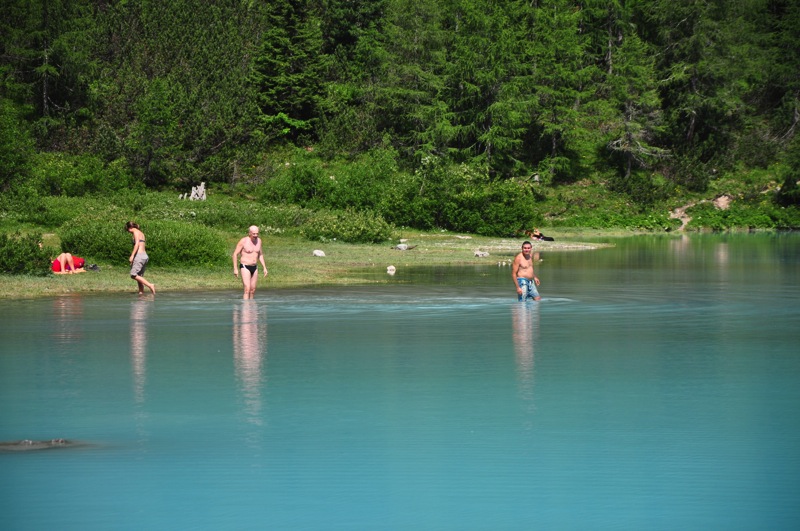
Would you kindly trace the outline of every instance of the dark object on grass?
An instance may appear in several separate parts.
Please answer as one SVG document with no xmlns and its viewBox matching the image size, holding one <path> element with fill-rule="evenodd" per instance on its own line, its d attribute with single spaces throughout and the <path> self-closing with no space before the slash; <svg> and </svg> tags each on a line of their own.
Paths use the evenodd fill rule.
<svg viewBox="0 0 800 531">
<path fill-rule="evenodd" d="M 526 235 L 533 240 L 540 241 L 554 241 L 554 238 L 546 236 L 536 229 L 531 230 L 526 230 L 524 231 Z"/>
</svg>

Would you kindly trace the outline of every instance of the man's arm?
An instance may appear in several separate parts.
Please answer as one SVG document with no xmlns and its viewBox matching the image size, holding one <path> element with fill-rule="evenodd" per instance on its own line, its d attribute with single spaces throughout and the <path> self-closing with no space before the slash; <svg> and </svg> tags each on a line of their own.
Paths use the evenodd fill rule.
<svg viewBox="0 0 800 531">
<path fill-rule="evenodd" d="M 259 259 L 262 266 L 263 270 L 264 271 L 263 276 L 267 276 L 268 274 L 267 265 L 266 267 L 263 251 L 263 247 L 262 249 L 261 244 L 259 244 Z"/>
<path fill-rule="evenodd" d="M 238 276 L 237 262 L 237 258 L 241 251 L 242 247 L 242 241 L 240 240 L 237 245 L 233 253 L 232 257 L 233 261 L 233 265 L 234 275 Z"/>
<path fill-rule="evenodd" d="M 518 294 L 522 294 L 522 289 L 519 285 L 517 281 L 517 276 L 520 265 L 520 255 L 517 255 L 512 263 L 512 280 L 514 284 L 516 290 Z"/>
</svg>

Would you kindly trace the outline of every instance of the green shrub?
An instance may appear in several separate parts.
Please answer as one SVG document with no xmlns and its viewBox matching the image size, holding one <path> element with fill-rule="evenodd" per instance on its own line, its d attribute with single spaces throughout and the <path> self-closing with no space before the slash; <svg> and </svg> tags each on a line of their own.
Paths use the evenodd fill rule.
<svg viewBox="0 0 800 531">
<path fill-rule="evenodd" d="M 391 187 L 394 175 L 398 172 L 395 151 L 387 149 L 376 149 L 366 154 L 354 161 L 332 166 L 319 176 L 316 185 L 315 205 L 333 210 L 360 209 L 379 211 L 381 199 Z"/>
<path fill-rule="evenodd" d="M 148 201 L 140 210 L 137 216 L 146 219 L 169 220 L 201 224 L 215 229 L 241 231 L 244 235 L 250 225 L 258 225 L 264 232 L 281 233 L 285 230 L 298 227 L 304 223 L 308 215 L 306 210 L 296 205 L 267 205 L 245 198 L 234 198 L 218 194 L 211 195 L 206 201 L 179 200 L 177 196 L 173 197 L 161 195 L 161 201 Z"/>
<path fill-rule="evenodd" d="M 229 260 L 232 249 L 228 249 L 225 237 L 217 231 L 201 225 L 175 221 L 141 221 L 140 225 L 147 238 L 147 252 L 150 257 L 152 265 L 165 266 L 211 266 L 222 265 Z M 92 219 L 80 224 L 70 224 L 59 231 L 63 249 L 70 249 L 75 253 L 86 255 L 116 263 L 127 263 L 132 249 L 131 236 L 124 229 L 125 220 L 110 221 L 98 219 Z"/>
<path fill-rule="evenodd" d="M 776 227 L 782 229 L 795 229 L 800 227 L 800 207 L 796 206 L 783 207 L 776 205 L 770 209 L 770 215 L 773 220 Z"/>
<path fill-rule="evenodd" d="M 303 161 L 297 162 L 287 162 L 285 167 L 267 180 L 260 188 L 264 202 L 273 203 L 293 203 L 302 206 L 308 206 L 320 192 L 319 184 L 323 182 L 324 169 L 319 161 L 315 160 Z"/>
<path fill-rule="evenodd" d="M 734 201 L 727 210 L 718 209 L 709 201 L 686 210 L 691 217 L 690 227 L 703 227 L 718 231 L 723 231 L 736 228 L 763 229 L 785 228 L 786 218 L 782 218 L 786 211 L 776 207 L 768 202 L 761 204 L 748 204 L 744 202 Z"/>
<path fill-rule="evenodd" d="M 0 101 L 0 191 L 5 192 L 14 185 L 26 179 L 30 168 L 30 160 L 34 151 L 34 143 L 23 117 L 25 109 L 15 104 L 9 99 L 2 97 Z"/>
<path fill-rule="evenodd" d="M 26 274 L 40 276 L 44 276 L 51 273 L 51 260 L 50 256 L 55 254 L 52 249 L 39 247 L 42 240 L 41 233 L 22 235 L 18 232 L 10 235 L 0 233 L 0 274 Z"/>
<path fill-rule="evenodd" d="M 536 200 L 531 192 L 512 181 L 488 182 L 479 187 L 469 187 L 455 197 L 455 207 L 448 217 L 448 223 L 455 230 L 469 232 L 489 236 L 504 236 L 517 234 L 523 229 L 530 228 L 538 224 L 541 219 L 536 211 Z M 456 216 L 464 220 L 469 220 L 468 224 L 460 225 Z"/>
<path fill-rule="evenodd" d="M 491 181 L 484 169 L 451 164 L 438 157 L 424 157 L 415 173 L 405 173 L 398 169 L 395 152 L 390 149 L 376 149 L 352 162 L 326 165 L 318 160 L 302 160 L 291 162 L 261 187 L 262 198 L 268 202 L 291 202 L 320 211 L 371 212 L 390 224 L 427 230 L 438 228 L 489 235 L 505 235 L 517 233 L 520 228 L 529 226 L 539 217 L 533 208 L 534 198 L 531 192 L 510 181 Z M 313 238 L 332 238 L 318 220 L 311 220 L 304 231 Z M 373 237 L 348 228 L 343 232 L 361 241 L 370 241 Z"/>
<path fill-rule="evenodd" d="M 200 208 L 190 211 L 188 215 L 195 218 L 198 222 L 210 227 L 239 231 L 244 235 L 250 225 L 258 225 L 263 233 L 279 234 L 299 227 L 309 218 L 309 211 L 295 205 L 267 205 L 249 200 L 230 200 L 216 205 L 210 204 L 208 208 Z"/>
<path fill-rule="evenodd" d="M 381 196 L 376 210 L 386 221 L 397 226 L 405 226 L 423 229 L 430 229 L 436 227 L 436 219 L 434 215 L 434 206 L 435 200 L 432 196 L 420 194 L 420 191 L 423 187 L 423 180 L 416 174 L 399 172 L 391 176 Z"/>
<path fill-rule="evenodd" d="M 39 196 L 33 193 L 25 196 L 18 195 L 13 199 L 10 207 L 19 221 L 49 228 L 56 228 L 69 223 L 81 224 L 84 219 L 98 217 L 105 219 L 130 217 L 130 210 L 122 208 L 105 198 L 95 196 L 79 197 L 63 197 Z"/>
<path fill-rule="evenodd" d="M 510 180 L 493 181 L 482 170 L 461 165 L 444 165 L 434 159 L 425 159 L 415 175 L 414 189 L 405 188 L 411 197 L 406 211 L 414 215 L 409 224 L 418 228 L 429 229 L 437 227 L 455 231 L 475 233 L 489 236 L 514 235 L 524 228 L 531 228 L 536 221 L 541 219 L 535 208 L 536 199 L 530 189 Z"/>
<path fill-rule="evenodd" d="M 656 202 L 665 200 L 669 195 L 670 186 L 665 183 L 653 178 L 651 175 L 643 172 L 633 172 L 629 176 L 617 175 L 609 179 L 609 188 L 613 191 L 625 194 L 637 203 L 643 207 L 652 208 Z"/>
<path fill-rule="evenodd" d="M 385 221 L 382 217 L 370 211 L 319 211 L 311 218 L 301 230 L 302 235 L 310 240 L 319 241 L 329 241 L 334 240 L 351 243 L 378 243 L 388 240 L 392 235 L 392 226 Z"/>
<path fill-rule="evenodd" d="M 107 165 L 98 157 L 91 155 L 71 155 L 63 153 L 53 153 L 41 152 L 35 157 L 31 170 L 31 181 L 39 191 L 40 195 L 47 195 L 76 197 L 99 193 L 109 193 L 121 190 L 126 190 L 137 187 L 137 182 L 131 176 L 126 163 L 121 158 Z"/>
<path fill-rule="evenodd" d="M 713 168 L 709 168 L 707 164 L 695 158 L 689 157 L 676 157 L 668 168 L 668 172 L 675 184 L 693 192 L 703 192 L 707 190 L 713 172 Z"/>
<path fill-rule="evenodd" d="M 158 265 L 171 266 L 209 266 L 226 264 L 230 259 L 230 254 L 233 249 L 229 249 L 224 235 L 213 229 L 200 225 L 193 225 L 179 222 L 163 221 L 153 221 L 141 226 L 146 229 L 148 254 L 155 260 Z"/>
</svg>

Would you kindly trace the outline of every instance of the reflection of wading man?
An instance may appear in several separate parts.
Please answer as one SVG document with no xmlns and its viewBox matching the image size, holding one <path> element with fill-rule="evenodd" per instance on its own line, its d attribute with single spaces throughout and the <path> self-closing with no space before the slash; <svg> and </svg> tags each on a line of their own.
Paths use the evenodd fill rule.
<svg viewBox="0 0 800 531">
<path fill-rule="evenodd" d="M 234 275 L 238 277 L 241 269 L 241 277 L 244 288 L 243 299 L 252 299 L 256 290 L 257 280 L 258 276 L 257 271 L 257 265 L 260 260 L 262 266 L 264 278 L 269 274 L 264 259 L 262 249 L 262 240 L 258 237 L 259 229 L 255 226 L 250 226 L 248 237 L 242 238 L 238 243 L 232 256 Z M 238 258 L 240 254 L 242 258 Z"/>
<path fill-rule="evenodd" d="M 541 298 L 536 287 L 540 284 L 539 278 L 535 276 L 532 254 L 532 244 L 526 240 L 522 245 L 522 252 L 516 256 L 512 265 L 512 275 L 517 291 L 519 301 L 523 301 L 529 298 L 537 301 L 542 299 Z"/>
<path fill-rule="evenodd" d="M 262 411 L 262 397 L 261 392 L 263 380 L 262 367 L 267 349 L 267 333 L 266 310 L 258 307 L 256 301 L 243 301 L 239 306 L 234 308 L 233 319 L 233 347 L 235 372 L 240 381 L 240 385 L 244 407 L 248 422 L 254 425 L 262 425 L 263 418 Z"/>
<path fill-rule="evenodd" d="M 520 396 L 524 399 L 532 402 L 534 395 L 534 366 L 536 345 L 538 341 L 539 329 L 539 317 L 540 305 L 524 304 L 512 306 L 513 339 Z"/>
</svg>

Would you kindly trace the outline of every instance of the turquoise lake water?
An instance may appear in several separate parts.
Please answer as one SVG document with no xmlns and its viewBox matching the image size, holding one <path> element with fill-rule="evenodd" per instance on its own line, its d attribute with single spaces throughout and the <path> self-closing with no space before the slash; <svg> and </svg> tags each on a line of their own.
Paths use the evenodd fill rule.
<svg viewBox="0 0 800 531">
<path fill-rule="evenodd" d="M 276 291 L 263 284 L 254 301 L 242 301 L 240 292 L 159 293 L 157 297 L 94 295 L 0 302 L 0 441 L 62 438 L 87 443 L 82 447 L 25 452 L 0 452 L 0 528 L 17 530 L 264 529 L 798 529 L 800 516 L 800 234 L 625 238 L 600 251 L 543 252 L 537 269 L 543 301 L 518 303 L 505 257 L 491 256 L 475 267 L 399 270 L 389 285 Z M 385 264 L 373 273 L 383 279 Z"/>
</svg>

